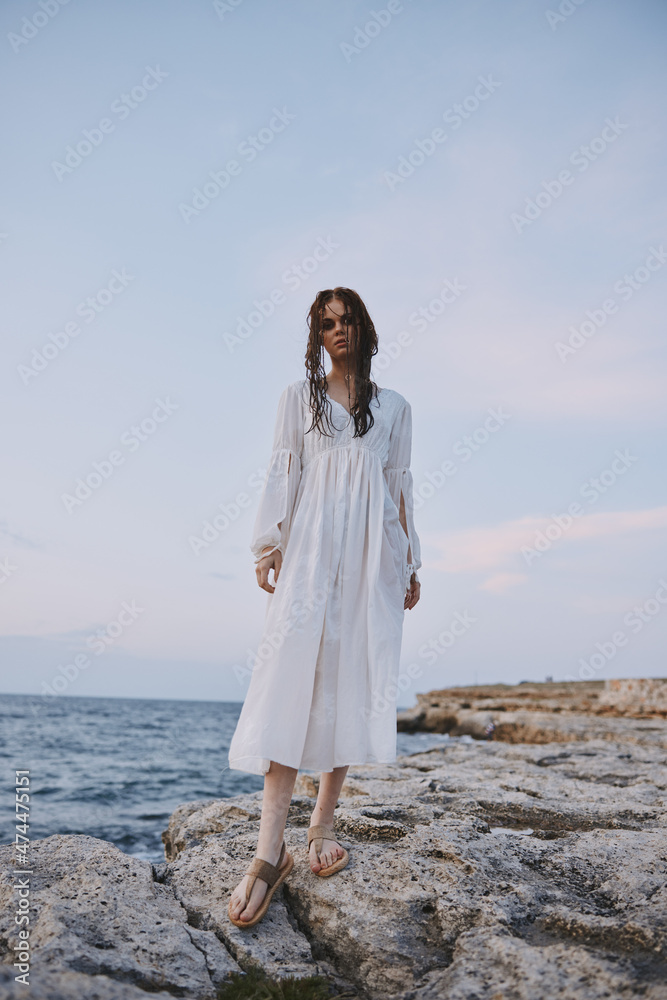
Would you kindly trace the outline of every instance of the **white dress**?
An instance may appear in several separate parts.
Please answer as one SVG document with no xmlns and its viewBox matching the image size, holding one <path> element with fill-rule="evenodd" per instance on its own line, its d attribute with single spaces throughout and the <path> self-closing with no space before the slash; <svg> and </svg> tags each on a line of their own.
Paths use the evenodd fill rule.
<svg viewBox="0 0 667 1000">
<path fill-rule="evenodd" d="M 298 769 L 329 771 L 338 766 L 371 762 L 393 762 L 396 758 L 396 704 L 405 597 L 411 573 L 421 566 L 420 545 L 413 521 L 413 482 L 410 467 L 412 427 L 410 403 L 396 391 L 382 387 L 370 404 L 375 423 L 363 437 L 354 437 L 354 420 L 343 405 L 331 399 L 331 436 L 310 429 L 309 383 L 305 379 L 288 384 L 280 397 L 271 457 L 250 544 L 257 561 L 268 544 L 280 549 L 284 556 L 274 594 L 268 594 L 264 625 L 245 700 L 229 749 L 229 768 L 259 774 L 268 772 L 271 760 Z M 401 492 L 404 499 L 407 536 L 399 520 Z"/>
</svg>

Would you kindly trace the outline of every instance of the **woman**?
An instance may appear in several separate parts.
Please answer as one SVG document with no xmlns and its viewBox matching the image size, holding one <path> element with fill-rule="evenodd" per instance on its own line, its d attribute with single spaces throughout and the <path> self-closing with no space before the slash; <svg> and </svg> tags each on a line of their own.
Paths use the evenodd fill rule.
<svg viewBox="0 0 667 1000">
<path fill-rule="evenodd" d="M 414 527 L 411 471 L 411 406 L 396 390 L 378 388 L 370 378 L 371 359 L 377 352 L 377 334 L 365 306 L 355 290 L 340 287 L 320 292 L 310 310 L 306 365 L 308 378 L 288 385 L 280 397 L 271 458 L 251 541 L 258 583 L 269 595 L 263 632 L 247 695 L 230 745 L 229 767 L 266 776 L 256 856 L 229 900 L 229 918 L 238 926 L 251 927 L 263 917 L 273 893 L 292 869 L 293 861 L 282 838 L 298 768 L 323 772 L 308 834 L 310 867 L 316 875 L 330 876 L 346 865 L 348 857 L 333 832 L 334 812 L 349 764 L 396 760 L 396 694 L 404 611 L 413 609 L 420 597 L 420 544 Z M 323 351 L 329 354 L 331 370 L 324 374 Z M 273 568 L 274 586 L 267 580 Z"/>
</svg>

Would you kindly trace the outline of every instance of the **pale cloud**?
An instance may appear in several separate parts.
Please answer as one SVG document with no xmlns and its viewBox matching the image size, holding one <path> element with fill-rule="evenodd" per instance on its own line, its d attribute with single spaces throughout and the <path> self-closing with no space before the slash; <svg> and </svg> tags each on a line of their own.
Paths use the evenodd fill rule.
<svg viewBox="0 0 667 1000">
<path fill-rule="evenodd" d="M 488 578 L 480 584 L 478 589 L 487 591 L 496 594 L 503 594 L 512 588 L 524 582 L 529 579 L 528 574 L 504 572 L 496 574 Z"/>
<path fill-rule="evenodd" d="M 521 549 L 525 546 L 534 547 L 537 534 L 555 523 L 550 517 L 529 515 L 494 525 L 473 527 L 449 533 L 430 534 L 422 543 L 423 548 L 441 552 L 441 556 L 429 562 L 429 567 L 445 573 L 496 573 L 482 583 L 482 588 L 497 593 L 521 582 L 525 575 L 511 568 L 522 558 Z M 631 532 L 659 529 L 667 526 L 667 505 L 643 510 L 629 511 L 595 512 L 572 519 L 571 523 L 554 542 L 555 546 L 572 541 L 579 541 L 606 536 L 611 537 Z"/>
<path fill-rule="evenodd" d="M 579 539 L 585 539 L 636 531 L 648 530 L 667 526 L 667 506 L 663 506 L 644 510 L 609 512 L 598 512 L 576 519 L 567 533 L 567 537 Z"/>
<path fill-rule="evenodd" d="M 424 536 L 422 543 L 422 550 L 442 553 L 441 557 L 429 562 L 429 566 L 446 573 L 480 573 L 504 569 L 520 551 L 521 545 L 526 544 L 532 537 L 532 532 L 547 522 L 542 518 L 524 517 L 496 525 L 471 527 L 455 532 Z"/>
</svg>

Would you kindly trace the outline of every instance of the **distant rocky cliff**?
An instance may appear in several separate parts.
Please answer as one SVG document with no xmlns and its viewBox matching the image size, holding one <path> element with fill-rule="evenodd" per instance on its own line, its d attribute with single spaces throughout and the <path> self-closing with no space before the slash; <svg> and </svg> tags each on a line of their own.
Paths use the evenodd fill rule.
<svg viewBox="0 0 667 1000">
<path fill-rule="evenodd" d="M 667 719 L 667 679 L 624 679 L 592 682 L 523 683 L 518 685 L 485 685 L 442 689 L 417 695 L 417 705 L 398 714 L 398 730 L 406 732 L 426 731 L 454 735 L 471 735 L 480 739 L 493 739 L 514 743 L 542 743 L 573 739 L 604 738 L 618 731 L 605 720 L 619 717 L 639 719 Z"/>
</svg>

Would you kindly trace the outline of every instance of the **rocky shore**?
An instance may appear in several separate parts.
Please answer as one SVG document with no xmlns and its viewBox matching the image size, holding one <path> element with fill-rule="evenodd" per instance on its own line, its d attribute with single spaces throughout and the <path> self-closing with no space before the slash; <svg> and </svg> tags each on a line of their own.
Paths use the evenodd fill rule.
<svg viewBox="0 0 667 1000">
<path fill-rule="evenodd" d="M 190 802 L 176 809 L 164 834 L 165 863 L 155 865 L 132 858 L 107 842 L 83 835 L 54 836 L 32 843 L 31 987 L 14 984 L 13 954 L 15 898 L 12 847 L 0 847 L 0 998 L 26 996 L 40 1000 L 136 1000 L 147 997 L 212 999 L 231 972 L 259 967 L 273 977 L 325 975 L 334 990 L 368 1000 L 540 1000 L 544 998 L 667 998 L 667 723 L 661 716 L 637 717 L 590 712 L 588 737 L 579 726 L 579 712 L 540 709 L 526 714 L 553 719 L 557 739 L 524 743 L 488 739 L 447 739 L 430 751 L 399 758 L 395 765 L 351 766 L 336 813 L 336 827 L 351 855 L 347 869 L 328 880 L 314 877 L 307 864 L 306 833 L 318 779 L 300 774 L 289 814 L 286 840 L 296 864 L 261 924 L 245 932 L 227 920 L 227 898 L 255 852 L 262 792 L 227 799 Z"/>
<path fill-rule="evenodd" d="M 624 679 L 606 681 L 504 684 L 451 688 L 418 694 L 416 706 L 398 713 L 398 730 L 405 732 L 427 731 L 455 736 L 470 735 L 479 739 L 491 738 L 511 743 L 543 743 L 595 738 L 615 738 L 617 726 L 608 724 L 608 719 L 667 720 L 667 679 Z M 634 727 L 630 725 L 624 729 L 629 739 Z"/>
</svg>

